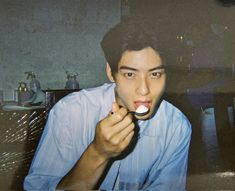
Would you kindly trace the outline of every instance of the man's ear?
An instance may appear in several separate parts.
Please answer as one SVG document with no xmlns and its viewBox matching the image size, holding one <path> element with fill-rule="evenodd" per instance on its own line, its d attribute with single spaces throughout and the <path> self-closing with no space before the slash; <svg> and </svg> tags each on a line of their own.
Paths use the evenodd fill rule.
<svg viewBox="0 0 235 191">
<path fill-rule="evenodd" d="M 108 78 L 111 82 L 115 82 L 114 77 L 113 77 L 111 68 L 109 64 L 107 62 L 106 64 L 106 74 Z"/>
</svg>

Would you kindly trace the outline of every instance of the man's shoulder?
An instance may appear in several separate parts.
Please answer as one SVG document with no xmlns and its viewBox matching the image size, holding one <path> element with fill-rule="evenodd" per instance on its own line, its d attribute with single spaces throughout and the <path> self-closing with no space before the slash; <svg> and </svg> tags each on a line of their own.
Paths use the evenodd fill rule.
<svg viewBox="0 0 235 191">
<path fill-rule="evenodd" d="M 178 117 L 187 119 L 187 118 L 183 112 L 178 108 L 171 103 L 165 100 L 162 100 L 162 102 L 160 106 L 161 106 L 160 108 L 168 115 L 173 115 L 174 117 Z"/>
<path fill-rule="evenodd" d="M 192 130 L 191 127 L 191 125 L 189 121 L 183 112 L 181 111 L 175 106 L 171 103 L 167 101 L 163 100 L 161 104 L 161 122 L 165 121 L 164 122 L 166 129 L 162 131 L 166 133 L 166 135 L 172 137 L 173 135 L 174 139 L 178 139 L 178 138 L 182 139 L 186 141 L 190 139 Z"/>
<path fill-rule="evenodd" d="M 185 114 L 179 109 L 171 103 L 165 100 L 163 100 L 160 106 L 161 114 L 167 116 L 165 117 L 171 121 L 169 122 L 176 123 L 177 121 L 177 125 L 179 123 L 184 123 L 186 127 L 187 126 L 189 127 L 191 126 L 189 121 Z"/>
<path fill-rule="evenodd" d="M 56 108 L 59 107 L 70 107 L 96 106 L 100 106 L 103 104 L 104 100 L 107 102 L 112 100 L 114 95 L 114 89 L 115 85 L 114 84 L 110 84 L 106 83 L 102 85 L 97 87 L 83 89 L 77 92 L 73 92 L 64 97 L 60 100 L 59 100 L 55 106 Z"/>
<path fill-rule="evenodd" d="M 81 91 L 79 92 L 88 97 L 94 98 L 95 96 L 95 98 L 99 97 L 101 98 L 107 96 L 112 96 L 112 95 L 114 91 L 114 87 L 115 87 L 114 83 L 106 83 L 102 85 L 97 87 L 90 88 L 84 89 Z"/>
</svg>

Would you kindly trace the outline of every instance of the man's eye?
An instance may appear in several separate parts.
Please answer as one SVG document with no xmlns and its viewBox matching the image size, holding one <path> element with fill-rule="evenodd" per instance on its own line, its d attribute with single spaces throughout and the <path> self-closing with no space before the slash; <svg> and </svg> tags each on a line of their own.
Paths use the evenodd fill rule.
<svg viewBox="0 0 235 191">
<path fill-rule="evenodd" d="M 135 74 L 130 72 L 126 73 L 124 73 L 124 76 L 127 78 L 134 78 Z"/>
<path fill-rule="evenodd" d="M 160 78 L 162 74 L 160 73 L 162 72 L 155 72 L 151 73 L 151 76 L 154 78 Z"/>
</svg>

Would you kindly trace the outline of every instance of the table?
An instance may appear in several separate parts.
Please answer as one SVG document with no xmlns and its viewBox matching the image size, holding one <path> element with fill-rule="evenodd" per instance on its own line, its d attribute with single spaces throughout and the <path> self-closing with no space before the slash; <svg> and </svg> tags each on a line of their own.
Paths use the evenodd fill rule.
<svg viewBox="0 0 235 191">
<path fill-rule="evenodd" d="M 24 178 L 28 172 L 29 168 L 37 146 L 43 130 L 48 113 L 48 111 L 44 106 L 44 108 L 28 110 L 12 111 L 7 111 L 0 109 L 0 172 L 0 190 L 23 190 L 23 182 Z"/>
<path fill-rule="evenodd" d="M 65 90 L 44 90 L 46 98 L 46 102 L 45 106 L 21 107 L 11 107 L 12 105 L 8 103 L 9 107 L 3 106 L 0 110 L 0 190 L 23 190 L 23 182 L 25 177 L 28 173 L 29 168 L 38 144 L 46 122 L 46 120 L 50 110 L 54 105 L 57 102 L 63 97 L 70 93 L 79 90 Z"/>
</svg>

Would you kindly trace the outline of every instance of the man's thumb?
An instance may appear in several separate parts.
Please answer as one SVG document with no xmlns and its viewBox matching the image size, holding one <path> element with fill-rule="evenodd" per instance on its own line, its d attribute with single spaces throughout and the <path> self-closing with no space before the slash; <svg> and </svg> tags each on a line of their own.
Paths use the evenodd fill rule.
<svg viewBox="0 0 235 191">
<path fill-rule="evenodd" d="M 113 113 L 117 111 L 119 109 L 119 105 L 115 102 L 113 102 L 112 105 L 112 111 Z"/>
</svg>

